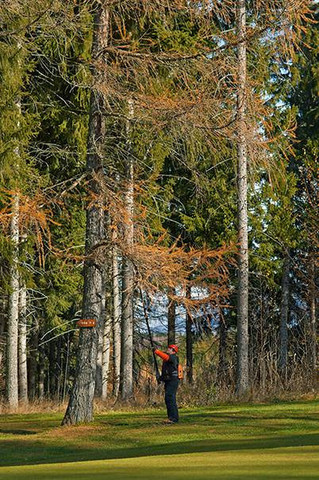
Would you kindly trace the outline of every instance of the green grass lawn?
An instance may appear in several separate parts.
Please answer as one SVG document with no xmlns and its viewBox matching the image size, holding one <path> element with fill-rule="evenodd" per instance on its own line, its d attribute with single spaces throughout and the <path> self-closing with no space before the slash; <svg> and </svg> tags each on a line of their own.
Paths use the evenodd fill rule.
<svg viewBox="0 0 319 480">
<path fill-rule="evenodd" d="M 120 411 L 97 415 L 93 424 L 70 427 L 60 427 L 62 414 L 3 415 L 0 419 L 0 479 L 7 479 L 132 479 L 160 479 L 164 478 L 189 480 L 200 479 L 258 480 L 267 479 L 319 479 L 319 409 L 316 401 L 260 405 L 218 406 L 207 408 L 181 409 L 181 424 L 165 427 L 161 422 L 165 417 L 164 410 Z"/>
</svg>

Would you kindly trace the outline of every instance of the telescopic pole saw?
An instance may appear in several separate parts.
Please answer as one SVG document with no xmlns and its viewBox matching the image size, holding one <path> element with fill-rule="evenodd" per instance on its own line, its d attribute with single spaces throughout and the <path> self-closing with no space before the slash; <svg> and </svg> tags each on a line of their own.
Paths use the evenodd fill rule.
<svg viewBox="0 0 319 480">
<path fill-rule="evenodd" d="M 144 315 L 146 323 L 150 341 L 152 349 L 153 357 L 154 364 L 157 382 L 160 383 L 160 374 L 157 361 L 157 358 L 154 352 L 155 348 L 149 323 L 148 315 L 148 311 L 145 304 L 144 298 L 142 292 L 141 288 L 140 291 L 140 295 L 142 300 Z"/>
</svg>

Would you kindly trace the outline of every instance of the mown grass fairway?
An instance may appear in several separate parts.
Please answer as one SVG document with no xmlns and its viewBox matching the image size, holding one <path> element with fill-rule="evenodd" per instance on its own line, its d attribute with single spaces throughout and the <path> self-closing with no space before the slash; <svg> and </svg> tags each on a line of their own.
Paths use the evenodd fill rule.
<svg viewBox="0 0 319 480">
<path fill-rule="evenodd" d="M 257 479 L 319 479 L 319 410 L 317 402 L 301 402 L 266 405 L 218 406 L 211 408 L 181 409 L 181 424 L 174 426 L 164 426 L 160 423 L 165 417 L 163 410 L 150 410 L 127 412 L 114 412 L 98 415 L 94 424 L 60 428 L 61 414 L 5 415 L 0 419 L 1 479 L 93 479 L 111 478 L 116 479 L 156 479 L 160 478 L 181 479 Z"/>
</svg>

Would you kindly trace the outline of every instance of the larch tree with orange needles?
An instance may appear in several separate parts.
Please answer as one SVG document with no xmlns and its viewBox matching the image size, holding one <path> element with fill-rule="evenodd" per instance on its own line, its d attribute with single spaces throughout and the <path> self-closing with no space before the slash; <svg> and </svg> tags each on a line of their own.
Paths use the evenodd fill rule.
<svg viewBox="0 0 319 480">
<path fill-rule="evenodd" d="M 80 334 L 75 377 L 67 409 L 62 424 L 75 424 L 81 422 L 89 422 L 93 420 L 93 401 L 95 389 L 98 346 L 99 337 L 103 328 L 104 320 L 103 297 L 105 293 L 105 258 L 99 263 L 93 253 L 94 248 L 105 239 L 105 211 L 101 194 L 101 187 L 104 182 L 103 155 L 103 148 L 105 141 L 105 124 L 102 112 L 104 108 L 104 95 L 96 88 L 92 88 L 91 95 L 86 167 L 90 180 L 89 185 L 93 198 L 87 207 L 86 226 L 86 245 L 85 249 L 86 257 L 84 268 L 84 282 L 82 318 L 96 320 L 96 328 L 82 328 Z M 94 17 L 92 55 L 93 61 L 101 61 L 104 68 L 105 56 L 100 54 L 108 46 L 109 32 L 109 10 L 107 2 L 91 2 L 94 9 Z M 94 83 L 97 88 L 104 80 L 103 69 L 95 68 L 93 72 Z"/>
<path fill-rule="evenodd" d="M 237 0 L 234 4 L 236 11 L 236 37 L 238 65 L 237 70 L 237 119 L 235 131 L 237 147 L 238 217 L 238 245 L 239 249 L 238 262 L 237 328 L 237 392 L 239 396 L 244 396 L 248 393 L 250 379 L 249 370 L 248 307 L 249 278 L 248 221 L 248 203 L 249 167 L 257 160 L 258 142 L 262 147 L 262 136 L 257 133 L 263 120 L 262 116 L 268 113 L 263 110 L 262 103 L 254 91 L 262 92 L 262 86 L 253 85 L 252 66 L 249 59 L 256 43 L 263 42 L 268 45 L 274 56 L 278 51 L 282 51 L 282 55 L 290 55 L 293 51 L 293 46 L 300 36 L 303 21 L 309 12 L 310 2 L 301 2 L 297 0 L 293 2 L 270 0 L 259 0 L 255 2 L 248 2 L 244 0 Z M 263 125 L 269 124 L 271 129 L 271 122 L 267 118 Z M 267 130 L 262 132 L 267 138 Z M 287 315 L 283 313 L 285 320 Z"/>
<path fill-rule="evenodd" d="M 23 278 L 20 274 L 20 262 L 19 247 L 21 243 L 21 236 L 20 197 L 27 184 L 26 165 L 26 147 L 32 133 L 32 127 L 28 126 L 29 117 L 22 112 L 22 99 L 24 82 L 30 67 L 28 60 L 28 43 L 25 38 L 26 29 L 25 12 L 23 6 L 14 6 L 9 2 L 0 7 L 1 24 L 0 48 L 1 66 L 1 89 L 2 93 L 0 121 L 2 129 L 0 144 L 1 151 L 0 166 L 0 176 L 2 185 L 5 190 L 1 194 L 0 202 L 4 207 L 2 200 L 8 199 L 7 194 L 8 189 L 10 190 L 9 197 L 9 212 L 3 213 L 2 221 L 5 223 L 9 213 L 9 228 L 4 230 L 4 234 L 10 245 L 9 272 L 7 337 L 6 378 L 6 395 L 9 407 L 14 409 L 18 406 L 19 396 L 25 403 L 27 399 L 26 340 L 25 314 L 21 316 L 20 312 L 25 310 L 25 286 Z M 10 31 L 12 30 L 16 32 L 14 36 L 4 36 L 5 32 L 4 25 Z M 20 344 L 19 341 L 19 321 L 22 326 L 20 330 Z M 18 352 L 20 348 L 20 363 L 18 359 Z"/>
</svg>

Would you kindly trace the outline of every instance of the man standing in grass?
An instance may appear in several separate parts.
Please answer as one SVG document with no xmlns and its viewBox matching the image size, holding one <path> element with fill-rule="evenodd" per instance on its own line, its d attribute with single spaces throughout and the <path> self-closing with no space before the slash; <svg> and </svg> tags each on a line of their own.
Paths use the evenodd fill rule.
<svg viewBox="0 0 319 480">
<path fill-rule="evenodd" d="M 168 417 L 167 424 L 174 424 L 178 422 L 179 418 L 178 409 L 176 401 L 176 394 L 179 383 L 179 379 L 178 370 L 179 360 L 177 356 L 178 349 L 177 345 L 172 344 L 168 346 L 167 354 L 158 349 L 154 349 L 154 353 L 160 357 L 163 361 L 162 374 L 160 380 L 164 382 L 165 394 L 165 402 L 167 409 L 167 413 Z"/>
</svg>

